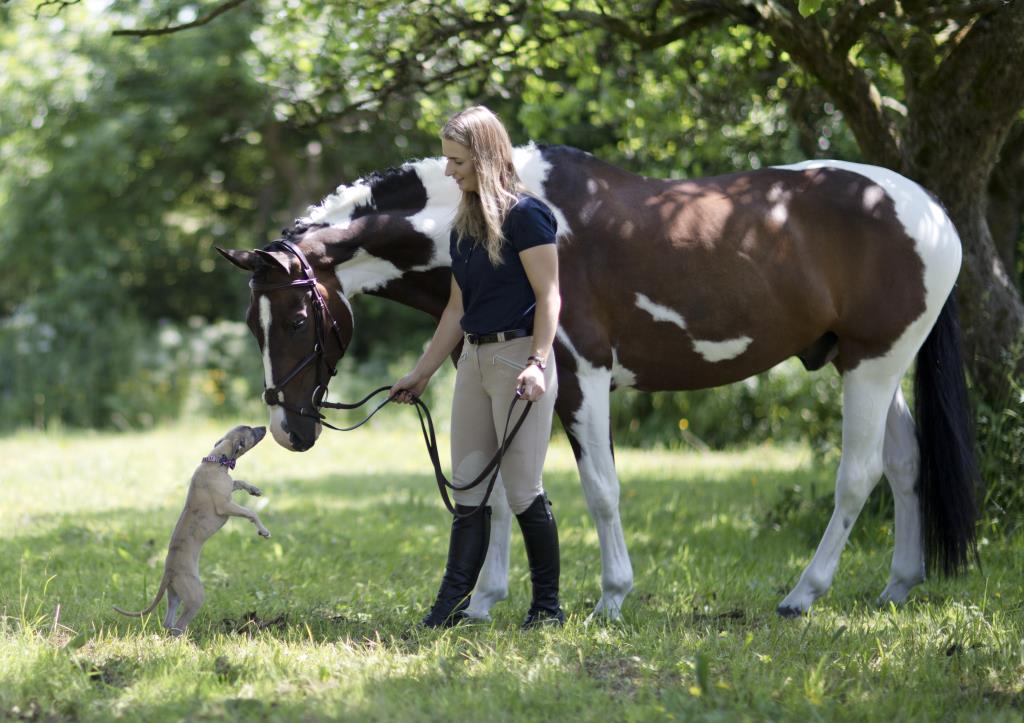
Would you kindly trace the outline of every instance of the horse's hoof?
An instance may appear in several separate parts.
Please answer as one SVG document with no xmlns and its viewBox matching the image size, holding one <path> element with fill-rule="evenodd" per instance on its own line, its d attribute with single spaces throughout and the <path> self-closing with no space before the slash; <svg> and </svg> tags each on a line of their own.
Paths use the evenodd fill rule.
<svg viewBox="0 0 1024 723">
<path fill-rule="evenodd" d="M 804 612 L 798 608 L 786 605 L 779 605 L 777 608 L 777 613 L 784 618 L 795 618 L 800 617 Z"/>
</svg>

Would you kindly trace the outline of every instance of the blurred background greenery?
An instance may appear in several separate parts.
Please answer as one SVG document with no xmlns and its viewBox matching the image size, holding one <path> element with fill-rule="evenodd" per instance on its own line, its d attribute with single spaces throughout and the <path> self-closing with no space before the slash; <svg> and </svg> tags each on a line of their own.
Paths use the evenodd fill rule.
<svg viewBox="0 0 1024 723">
<path fill-rule="evenodd" d="M 570 143 L 643 175 L 691 177 L 824 156 L 886 163 L 929 182 L 928 167 L 918 154 L 888 160 L 886 144 L 857 111 L 862 80 L 881 124 L 913 149 L 917 116 L 929 55 L 935 68 L 957 32 L 964 36 L 996 10 L 981 3 L 699 2 L 314 2 L 310 0 L 232 0 L 228 2 L 69 0 L 1 1 L 0 15 L 0 428 L 98 427 L 135 428 L 190 415 L 223 416 L 258 413 L 262 380 L 255 344 L 242 322 L 249 290 L 213 248 L 261 246 L 340 183 L 438 151 L 437 128 L 449 114 L 471 103 L 486 103 L 502 115 L 516 142 Z M 839 434 L 840 380 L 831 368 L 810 375 L 794 362 L 722 390 L 657 395 L 616 393 L 613 411 L 616 439 L 627 444 L 722 447 L 771 440 L 809 439 L 822 456 L 835 455 Z M 1024 440 L 1021 416 L 1020 347 L 996 339 L 996 353 L 982 347 L 978 311 L 967 308 L 970 360 L 1000 357 L 1002 366 L 969 362 L 989 480 L 997 480 L 999 510 L 1021 506 L 1016 486 Z M 368 296 L 355 301 L 357 337 L 333 396 L 344 399 L 391 378 L 430 337 L 431 321 L 416 312 Z M 1024 176 L 1004 162 L 983 179 L 985 201 L 940 194 L 959 221 L 981 202 L 988 209 L 991 238 L 1018 308 L 1024 270 L 1021 222 Z M 1011 144 L 1022 127 L 1019 102 L 997 150 L 1017 161 Z M 853 68 L 829 73 L 836 58 Z"/>
</svg>

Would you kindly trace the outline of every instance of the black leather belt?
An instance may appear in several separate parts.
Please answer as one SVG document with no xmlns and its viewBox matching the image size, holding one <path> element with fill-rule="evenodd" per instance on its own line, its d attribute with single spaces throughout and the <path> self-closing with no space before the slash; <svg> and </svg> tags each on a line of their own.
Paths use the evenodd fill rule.
<svg viewBox="0 0 1024 723">
<path fill-rule="evenodd" d="M 513 329 L 500 332 L 488 334 L 481 334 L 465 333 L 465 339 L 471 344 L 478 345 L 491 343 L 508 341 L 532 335 L 532 330 L 522 329 Z"/>
</svg>

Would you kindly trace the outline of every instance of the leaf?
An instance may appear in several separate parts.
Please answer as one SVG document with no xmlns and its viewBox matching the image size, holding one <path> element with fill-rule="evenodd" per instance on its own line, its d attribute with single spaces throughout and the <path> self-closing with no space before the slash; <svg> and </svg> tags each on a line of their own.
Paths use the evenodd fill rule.
<svg viewBox="0 0 1024 723">
<path fill-rule="evenodd" d="M 696 677 L 699 689 L 704 694 L 708 694 L 711 692 L 710 687 L 710 664 L 707 656 L 703 651 L 696 654 Z"/>
<path fill-rule="evenodd" d="M 808 17 L 816 13 L 821 7 L 823 0 L 799 0 L 799 11 L 802 17 Z"/>
</svg>

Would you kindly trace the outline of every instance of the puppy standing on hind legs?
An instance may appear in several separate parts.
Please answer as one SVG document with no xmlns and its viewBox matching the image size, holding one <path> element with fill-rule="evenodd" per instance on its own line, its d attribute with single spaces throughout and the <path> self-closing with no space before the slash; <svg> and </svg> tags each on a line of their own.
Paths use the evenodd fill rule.
<svg viewBox="0 0 1024 723">
<path fill-rule="evenodd" d="M 154 611 L 166 591 L 169 606 L 163 624 L 173 635 L 182 635 L 204 601 L 204 590 L 200 580 L 198 562 L 203 544 L 224 525 L 231 516 L 245 517 L 255 525 L 260 536 L 267 538 L 271 536 L 255 512 L 233 502 L 230 494 L 241 489 L 254 496 L 260 496 L 263 492 L 245 482 L 231 479 L 228 471 L 234 468 L 237 459 L 261 441 L 266 433 L 266 427 L 237 426 L 216 443 L 210 454 L 204 458 L 192 477 L 188 491 L 185 506 L 171 536 L 162 580 L 154 599 L 146 609 L 132 613 L 114 605 L 114 610 L 127 616 L 140 617 Z M 180 604 L 183 610 L 175 622 L 175 615 Z"/>
</svg>

